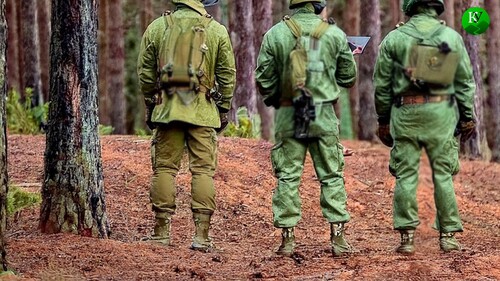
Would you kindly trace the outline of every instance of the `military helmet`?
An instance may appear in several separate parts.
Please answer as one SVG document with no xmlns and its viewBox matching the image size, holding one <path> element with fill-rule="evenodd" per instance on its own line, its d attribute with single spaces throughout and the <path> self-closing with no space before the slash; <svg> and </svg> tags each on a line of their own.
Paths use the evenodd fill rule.
<svg viewBox="0 0 500 281">
<path fill-rule="evenodd" d="M 438 14 L 439 15 L 443 13 L 444 11 L 444 1 L 442 0 L 404 0 L 403 6 L 402 9 L 404 13 L 408 16 L 412 16 L 414 13 L 414 7 L 418 4 L 426 4 L 431 7 L 435 8 Z"/>
<path fill-rule="evenodd" d="M 296 7 L 296 6 L 300 4 L 310 2 L 321 3 L 325 0 L 290 0 L 289 3 L 289 8 L 292 9 Z"/>
</svg>

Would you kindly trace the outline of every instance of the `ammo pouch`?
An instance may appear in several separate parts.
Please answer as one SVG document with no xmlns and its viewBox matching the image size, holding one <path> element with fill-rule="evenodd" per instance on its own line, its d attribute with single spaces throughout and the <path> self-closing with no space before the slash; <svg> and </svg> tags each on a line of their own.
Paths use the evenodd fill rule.
<svg viewBox="0 0 500 281">
<path fill-rule="evenodd" d="M 315 120 L 316 116 L 315 104 L 312 96 L 310 92 L 305 88 L 300 89 L 301 95 L 293 100 L 294 114 L 294 125 L 295 129 L 294 134 L 294 138 L 301 139 L 308 138 L 310 122 Z"/>
</svg>

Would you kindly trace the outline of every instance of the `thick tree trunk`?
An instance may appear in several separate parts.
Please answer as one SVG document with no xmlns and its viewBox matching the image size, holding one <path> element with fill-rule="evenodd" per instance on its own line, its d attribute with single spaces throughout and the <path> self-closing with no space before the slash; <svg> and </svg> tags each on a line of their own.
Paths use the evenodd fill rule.
<svg viewBox="0 0 500 281">
<path fill-rule="evenodd" d="M 381 33 L 380 8 L 378 0 L 368 0 L 363 2 L 361 9 L 361 35 L 372 36 L 371 41 L 366 48 L 363 58 L 359 65 L 360 71 L 359 75 L 360 79 L 359 86 L 360 103 L 359 118 L 359 128 L 358 135 L 359 139 L 364 140 L 373 141 L 377 139 L 376 135 L 377 125 L 377 117 L 374 104 L 374 89 L 372 80 L 376 59 L 378 52 L 378 47 L 381 41 Z"/>
<path fill-rule="evenodd" d="M 6 9 L 6 0 L 0 0 L 0 272 L 7 270 L 6 253 L 6 244 L 5 242 L 7 218 L 6 207 L 8 188 L 7 157 L 6 118 L 6 111 L 5 102 L 7 93 L 6 72 L 6 44 L 7 34 Z"/>
<path fill-rule="evenodd" d="M 35 106 L 43 104 L 43 98 L 41 88 L 40 54 L 40 50 L 38 36 L 37 7 L 36 0 L 23 0 L 21 4 L 22 24 L 23 35 L 22 36 L 22 44 L 24 48 L 23 54 L 24 56 L 23 74 L 24 80 L 24 88 L 32 88 L 32 106 Z"/>
<path fill-rule="evenodd" d="M 236 1 L 231 3 L 234 7 L 234 15 L 233 19 L 230 23 L 230 28 L 233 40 L 236 59 L 237 75 L 237 85 L 232 104 L 231 116 L 232 120 L 236 120 L 236 112 L 238 108 L 242 106 L 246 107 L 250 116 L 256 113 L 256 88 L 254 78 L 255 61 L 254 34 L 252 5 L 252 1 Z"/>
<path fill-rule="evenodd" d="M 264 34 L 272 27 L 272 8 L 273 0 L 253 0 L 253 11 L 254 13 L 253 22 L 255 30 L 254 45 L 256 53 L 258 53 L 260 49 L 262 42 Z M 273 140 L 274 109 L 270 107 L 268 107 L 264 104 L 260 95 L 257 95 L 257 109 L 260 116 L 261 122 L 261 137 L 266 140 Z"/>
<path fill-rule="evenodd" d="M 349 10 L 344 12 L 344 23 L 342 27 L 347 35 L 355 36 L 360 34 L 360 0 L 350 0 Z M 357 136 L 359 131 L 359 115 L 360 107 L 359 100 L 360 102 L 359 89 L 359 79 L 354 86 L 349 91 L 349 99 L 351 110 L 352 120 L 352 124 L 354 136 Z M 357 64 L 359 67 L 359 61 L 362 60 L 363 62 L 364 54 L 362 58 L 356 57 Z"/>
<path fill-rule="evenodd" d="M 107 126 L 111 125 L 109 114 L 108 105 L 110 101 L 107 90 L 107 65 L 108 49 L 107 22 L 108 0 L 100 0 L 99 10 L 98 14 L 99 18 L 98 39 L 98 63 L 99 77 L 98 81 L 99 97 L 99 117 L 100 123 Z"/>
<path fill-rule="evenodd" d="M 460 29 L 472 64 L 476 86 L 476 91 L 474 99 L 474 110 L 476 122 L 476 131 L 471 138 L 465 142 L 461 141 L 461 152 L 467 157 L 473 159 L 484 159 L 489 149 L 487 144 L 484 113 L 484 104 L 485 102 L 483 82 L 481 74 L 481 61 L 479 51 L 480 37 L 468 34 L 465 30 Z M 476 0 L 463 0 L 460 14 L 462 14 L 470 7 L 478 4 Z"/>
<path fill-rule="evenodd" d="M 51 94 L 45 156 L 45 176 L 42 189 L 42 201 L 40 215 L 40 226 L 43 233 L 53 233 L 66 232 L 95 237 L 108 238 L 109 228 L 106 212 L 103 177 L 98 129 L 97 104 L 98 100 L 97 83 L 97 0 L 52 0 L 51 72 L 50 90 Z"/>
<path fill-rule="evenodd" d="M 48 39 L 50 36 L 50 0 L 37 0 L 38 16 L 39 39 L 40 53 L 41 85 L 41 90 L 44 102 L 45 101 L 49 100 L 49 95 L 48 97 L 49 89 L 50 77 L 49 73 L 50 63 L 50 56 L 49 52 L 50 48 L 50 43 Z"/>
<path fill-rule="evenodd" d="M 6 41 L 8 45 L 7 50 L 7 90 L 13 89 L 20 93 L 20 82 L 19 73 L 20 75 L 19 66 L 19 43 L 18 26 L 17 17 L 16 0 L 7 0 L 6 7 L 6 18 L 8 26 L 8 36 Z"/>
<path fill-rule="evenodd" d="M 489 90 L 489 94 L 487 102 L 489 111 L 489 123 L 488 127 L 489 145 L 492 151 L 492 161 L 500 163 L 500 51 L 500 4 L 496 1 L 485 1 L 485 6 L 491 18 L 492 23 L 488 31 L 487 49 L 488 51 L 488 65 L 489 71 L 488 76 Z"/>
<path fill-rule="evenodd" d="M 125 61 L 124 36 L 121 0 L 108 0 L 107 25 L 107 33 L 106 31 L 108 49 L 107 60 L 107 94 L 111 102 L 108 105 L 111 124 L 114 128 L 114 133 L 119 134 L 126 134 L 127 132 L 125 122 L 126 116 L 126 100 L 124 92 L 124 75 Z"/>
</svg>

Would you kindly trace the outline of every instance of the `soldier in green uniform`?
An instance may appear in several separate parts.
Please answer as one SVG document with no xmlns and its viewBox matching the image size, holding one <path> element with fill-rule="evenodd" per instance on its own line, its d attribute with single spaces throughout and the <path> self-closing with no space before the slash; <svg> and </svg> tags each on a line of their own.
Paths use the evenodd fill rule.
<svg viewBox="0 0 500 281">
<path fill-rule="evenodd" d="M 404 0 L 403 10 L 410 19 L 387 35 L 381 44 L 374 75 L 376 111 L 378 115 L 379 129 L 378 134 L 383 143 L 392 148 L 389 168 L 396 181 L 393 203 L 393 216 L 394 228 L 401 233 L 401 244 L 396 251 L 403 254 L 413 254 L 415 250 L 414 243 L 415 230 L 419 224 L 417 199 L 416 195 L 421 149 L 425 149 L 431 164 L 434 187 L 434 196 L 437 213 L 435 227 L 440 233 L 440 248 L 446 252 L 461 249 L 460 245 L 454 236 L 454 233 L 463 231 L 456 200 L 452 178 L 459 170 L 458 147 L 455 135 L 461 134 L 462 139 L 470 137 L 474 130 L 473 98 L 475 91 L 475 84 L 470 61 L 461 36 L 456 32 L 439 21 L 438 17 L 444 10 L 443 0 Z"/>
<path fill-rule="evenodd" d="M 217 140 L 216 129 L 220 131 L 224 116 L 229 110 L 235 84 L 235 62 L 231 42 L 226 28 L 214 20 L 206 11 L 204 7 L 215 4 L 219 0 L 172 0 L 176 7 L 173 13 L 167 13 L 150 24 L 143 36 L 138 62 L 138 75 L 147 110 L 147 122 L 151 127 L 155 128 L 151 147 L 153 175 L 150 196 L 156 221 L 153 233 L 149 240 L 167 245 L 170 243 L 170 230 L 171 218 L 176 208 L 176 191 L 175 180 L 185 148 L 189 156 L 189 168 L 192 175 L 191 190 L 192 198 L 191 205 L 195 226 L 195 233 L 191 249 L 207 251 L 214 247 L 208 235 L 211 217 L 216 207 L 213 177 L 216 169 L 217 157 Z M 212 93 L 214 88 L 218 89 L 217 96 Z"/>
<path fill-rule="evenodd" d="M 276 107 L 275 122 L 275 136 L 276 142 L 271 152 L 271 160 L 277 180 L 277 185 L 272 198 L 273 222 L 275 227 L 282 228 L 282 242 L 277 252 L 278 255 L 292 256 L 295 245 L 294 228 L 301 218 L 301 202 L 299 192 L 300 181 L 304 166 L 304 162 L 308 149 L 312 157 L 317 176 L 321 185 L 320 203 L 324 217 L 330 223 L 332 252 L 336 257 L 353 251 L 344 237 L 345 223 L 351 219 L 346 209 L 347 198 L 344 184 L 343 173 L 344 165 L 343 148 L 339 142 L 339 121 L 335 114 L 333 106 L 339 96 L 342 87 L 352 87 L 356 80 L 356 65 L 343 31 L 333 24 L 326 23 L 318 16 L 326 5 L 326 1 L 316 0 L 290 0 L 290 9 L 294 10 L 293 14 L 274 26 L 265 34 L 258 58 L 258 63 L 255 73 L 259 91 L 267 105 Z M 313 111 L 315 116 L 308 124 L 304 134 L 297 135 L 296 130 L 299 125 L 296 118 L 302 108 L 297 107 L 300 98 L 290 77 L 291 60 L 290 55 L 298 42 L 308 49 L 307 76 L 305 83 L 309 97 L 314 103 L 309 105 L 306 111 Z M 318 36 L 313 40 L 314 32 Z"/>
</svg>

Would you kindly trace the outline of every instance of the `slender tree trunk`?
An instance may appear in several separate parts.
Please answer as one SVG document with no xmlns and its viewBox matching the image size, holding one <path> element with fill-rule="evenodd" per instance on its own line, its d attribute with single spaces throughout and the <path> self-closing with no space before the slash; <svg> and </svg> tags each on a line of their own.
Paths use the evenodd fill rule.
<svg viewBox="0 0 500 281">
<path fill-rule="evenodd" d="M 374 141 L 378 138 L 376 137 L 377 123 L 377 117 L 374 104 L 374 89 L 372 80 L 376 59 L 378 52 L 378 47 L 381 41 L 381 33 L 380 8 L 378 0 L 366 0 L 361 7 L 361 34 L 372 37 L 363 55 L 363 59 L 360 63 L 360 71 L 359 75 L 360 79 L 359 86 L 360 103 L 359 118 L 359 130 L 358 135 L 359 139 L 364 140 Z"/>
<path fill-rule="evenodd" d="M 97 53 L 97 0 L 52 0 L 51 73 L 50 89 L 51 95 L 45 156 L 45 172 L 42 190 L 42 201 L 40 215 L 40 225 L 42 233 L 55 233 L 64 232 L 96 237 L 107 238 L 109 233 L 109 227 L 106 213 L 102 166 L 98 130 Z"/>
<path fill-rule="evenodd" d="M 20 93 L 19 62 L 19 45 L 18 26 L 17 17 L 16 0 L 6 0 L 6 18 L 8 26 L 8 36 L 6 41 L 8 45 L 7 52 L 7 90 L 13 89 Z"/>
<path fill-rule="evenodd" d="M 25 91 L 25 84 L 23 71 L 24 61 L 24 57 L 23 36 L 23 21 L 21 13 L 21 2 L 23 1 L 14 0 L 15 4 L 17 23 L 17 45 L 11 47 L 15 48 L 17 47 L 18 60 L 17 65 L 18 74 L 19 82 L 19 94 L 24 101 Z"/>
<path fill-rule="evenodd" d="M 233 19 L 230 23 L 230 29 L 232 33 L 235 44 L 235 50 L 237 73 L 237 81 L 238 81 L 232 104 L 231 116 L 232 120 L 236 120 L 236 112 L 238 108 L 242 106 L 246 107 L 250 116 L 256 113 L 256 88 L 254 78 L 255 60 L 254 35 L 252 3 L 251 1 L 236 1 L 231 3 L 233 4 L 235 13 Z"/>
<path fill-rule="evenodd" d="M 137 0 L 137 6 L 140 7 L 140 33 L 143 34 L 146 29 L 152 21 L 153 19 L 154 14 L 152 6 L 151 0 Z"/>
<path fill-rule="evenodd" d="M 488 75 L 489 93 L 487 102 L 489 111 L 489 126 L 488 124 L 489 146 L 492 151 L 492 161 L 500 163 L 500 51 L 500 5 L 498 1 L 485 1 L 485 6 L 491 18 L 491 23 L 488 33 L 487 47 L 488 53 L 488 65 L 489 71 Z"/>
<path fill-rule="evenodd" d="M 98 39 L 98 63 L 99 77 L 98 81 L 99 97 L 99 117 L 100 123 L 107 126 L 111 125 L 109 114 L 108 105 L 110 101 L 107 89 L 108 82 L 107 81 L 107 67 L 108 49 L 107 22 L 108 4 L 108 0 L 100 0 L 99 10 L 98 14 L 99 18 Z"/>
<path fill-rule="evenodd" d="M 107 62 L 107 93 L 111 101 L 108 106 L 111 124 L 114 128 L 114 133 L 119 134 L 126 134 L 127 132 L 125 123 L 126 115 L 126 106 L 124 90 L 124 73 L 125 61 L 124 36 L 121 0 L 108 0 L 107 27 L 106 35 L 108 39 L 107 43 L 108 47 Z"/>
<path fill-rule="evenodd" d="M 404 21 L 404 15 L 402 11 L 401 2 L 400 0 L 390 0 L 390 7 L 391 23 L 390 23 L 392 28 L 400 22 Z"/>
<path fill-rule="evenodd" d="M 355 36 L 360 34 L 360 0 L 350 0 L 349 11 L 344 13 L 344 24 L 342 27 L 346 33 L 346 34 L 350 35 Z M 354 136 L 357 136 L 359 131 L 359 115 L 360 107 L 359 100 L 360 102 L 359 89 L 359 79 L 354 86 L 348 91 L 350 92 L 349 99 L 351 110 L 352 120 L 352 124 Z M 359 66 L 360 58 L 356 56 L 357 65 Z M 364 59 L 365 55 L 362 55 Z"/>
<path fill-rule="evenodd" d="M 48 94 L 49 92 L 49 81 L 50 77 L 49 73 L 50 63 L 50 56 L 49 52 L 50 48 L 50 43 L 48 39 L 50 36 L 50 0 L 37 0 L 39 37 L 40 46 L 39 48 L 40 52 L 39 57 L 40 55 L 41 83 L 41 90 L 44 102 L 45 101 L 49 100 Z"/>
<path fill-rule="evenodd" d="M 455 28 L 455 5 L 454 0 L 449 0 L 445 1 L 445 7 L 444 18 L 446 22 L 447 25 L 452 28 Z"/>
<path fill-rule="evenodd" d="M 476 131 L 470 139 L 465 142 L 461 141 L 461 152 L 467 157 L 473 159 L 484 159 L 487 151 L 489 149 L 487 144 L 484 113 L 484 105 L 485 101 L 483 81 L 481 74 L 481 61 L 479 51 L 480 37 L 468 34 L 465 30 L 461 29 L 465 44 L 470 57 L 473 69 L 475 81 L 476 81 L 476 92 L 474 98 L 474 110 L 476 122 Z M 462 14 L 470 7 L 478 4 L 476 0 L 462 0 Z"/>
<path fill-rule="evenodd" d="M 255 29 L 254 46 L 257 54 L 260 49 L 262 42 L 264 34 L 272 27 L 272 7 L 273 3 L 272 0 L 253 0 L 253 9 L 254 13 L 253 22 Z M 267 107 L 262 100 L 261 96 L 257 94 L 257 109 L 260 116 L 261 122 L 261 137 L 266 140 L 272 140 L 273 138 L 274 111 L 272 107 Z"/>
<path fill-rule="evenodd" d="M 6 9 L 6 0 L 0 0 L 0 272 L 7 270 L 6 251 L 6 245 L 5 241 L 7 220 L 6 205 L 8 189 L 7 157 L 6 111 L 5 102 L 7 93 L 6 72 L 6 44 L 7 34 Z"/>
<path fill-rule="evenodd" d="M 37 7 L 36 0 L 23 0 L 21 4 L 22 24 L 23 35 L 22 36 L 22 42 L 24 49 L 23 53 L 24 57 L 23 73 L 24 77 L 24 88 L 32 88 L 32 106 L 43 104 L 43 98 L 41 90 L 40 52 L 38 36 Z"/>
</svg>

